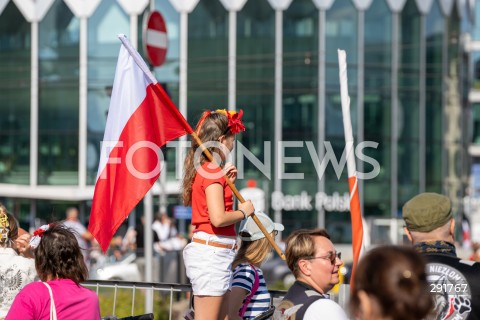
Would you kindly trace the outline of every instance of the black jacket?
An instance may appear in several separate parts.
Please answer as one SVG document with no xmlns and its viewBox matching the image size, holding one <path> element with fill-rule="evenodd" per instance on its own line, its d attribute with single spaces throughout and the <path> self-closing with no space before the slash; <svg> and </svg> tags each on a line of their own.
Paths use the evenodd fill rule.
<svg viewBox="0 0 480 320">
<path fill-rule="evenodd" d="M 289 289 L 287 293 L 280 304 L 278 305 L 277 310 L 281 311 L 282 313 L 286 310 L 295 307 L 299 308 L 295 313 L 295 317 L 291 318 L 297 320 L 302 320 L 306 311 L 311 304 L 317 300 L 325 298 L 325 296 L 315 290 L 305 283 L 299 281 L 295 281 L 295 282 Z"/>
<path fill-rule="evenodd" d="M 438 253 L 423 253 L 427 260 L 427 272 L 430 292 L 435 296 L 435 308 L 438 320 L 480 320 L 480 263 L 471 261 L 466 261 L 454 256 Z"/>
</svg>

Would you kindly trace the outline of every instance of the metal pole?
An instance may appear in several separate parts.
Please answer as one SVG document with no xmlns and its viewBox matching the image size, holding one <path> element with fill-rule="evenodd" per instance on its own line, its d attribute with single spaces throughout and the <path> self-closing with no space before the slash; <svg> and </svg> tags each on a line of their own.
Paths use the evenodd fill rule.
<svg viewBox="0 0 480 320">
<path fill-rule="evenodd" d="M 399 59 L 399 52 L 400 47 L 399 42 L 399 12 L 392 12 L 392 42 L 391 49 L 392 53 L 391 76 L 391 103 L 392 107 L 391 118 L 391 177 L 390 181 L 391 193 L 391 218 L 397 218 L 398 200 L 398 122 L 397 124 L 399 111 L 398 108 L 398 81 Z"/>
<path fill-rule="evenodd" d="M 31 96 L 30 104 L 31 102 L 30 129 L 30 186 L 35 186 L 39 183 L 37 181 L 38 173 L 38 119 L 39 105 L 38 101 L 39 95 L 39 78 L 38 55 L 38 21 L 32 21 L 31 26 L 31 86 L 30 90 Z"/>
<path fill-rule="evenodd" d="M 138 16 L 135 14 L 131 14 L 130 17 L 130 40 L 134 48 L 137 49 L 138 45 L 138 34 L 137 36 L 138 30 Z"/>
<path fill-rule="evenodd" d="M 283 112 L 282 108 L 283 74 L 282 70 L 283 56 L 282 54 L 283 50 L 283 40 L 282 36 L 283 32 L 283 11 L 276 8 L 275 13 L 275 62 L 274 109 L 274 138 L 277 143 L 274 148 L 276 153 L 278 154 L 278 147 L 283 138 L 282 135 L 282 124 Z M 274 187 L 274 191 L 282 191 L 282 185 L 279 173 L 281 172 L 280 167 L 280 159 L 276 155 L 275 160 Z M 274 217 L 275 222 L 282 223 L 282 210 L 275 210 Z M 283 238 L 280 232 L 279 239 Z"/>
<path fill-rule="evenodd" d="M 166 189 L 167 171 L 167 161 L 163 160 L 161 162 L 161 170 L 159 182 L 159 187 L 160 185 L 159 192 L 159 211 L 162 213 L 167 213 L 167 193 Z"/>
<path fill-rule="evenodd" d="M 358 40 L 357 55 L 358 59 L 357 88 L 357 143 L 363 142 L 364 138 L 364 70 L 365 66 L 364 57 L 365 47 L 364 43 L 365 33 L 364 27 L 365 17 L 365 12 L 362 10 L 358 10 Z M 358 178 L 358 187 L 360 202 L 360 206 L 361 212 L 364 212 L 364 203 L 363 180 Z M 357 172 L 364 172 L 363 160 L 357 163 Z"/>
<path fill-rule="evenodd" d="M 228 106 L 229 110 L 236 110 L 236 40 L 237 26 L 236 22 L 237 15 L 236 11 L 232 10 L 229 13 L 229 39 L 228 68 Z"/>
<path fill-rule="evenodd" d="M 188 13 L 185 11 L 180 11 L 180 44 L 179 65 L 179 110 L 182 115 L 188 120 L 187 115 L 187 76 L 188 60 L 187 62 L 188 54 Z M 176 177 L 180 179 L 183 177 L 183 168 L 184 150 L 183 146 L 186 145 L 186 137 L 184 136 L 179 139 L 179 144 L 181 147 L 177 148 L 177 154 L 176 156 L 177 160 Z"/>
<path fill-rule="evenodd" d="M 144 246 L 145 268 L 145 282 L 152 282 L 153 278 L 153 268 L 152 264 L 153 246 L 153 232 L 152 228 L 153 204 L 153 199 L 152 192 L 148 191 L 144 198 L 144 227 L 143 225 L 144 233 Z M 146 294 L 145 299 L 145 312 L 149 313 L 153 311 L 153 296 L 149 294 Z"/>
<path fill-rule="evenodd" d="M 79 136 L 78 175 L 79 187 L 83 190 L 86 186 L 86 177 L 87 141 L 87 68 L 87 17 L 80 17 L 80 37 L 79 80 Z"/>
<path fill-rule="evenodd" d="M 326 89 L 325 78 L 326 49 L 325 34 L 325 29 L 326 17 L 325 10 L 320 9 L 318 13 L 319 24 L 318 29 L 318 39 L 319 43 L 318 56 L 318 104 L 319 106 L 317 122 L 318 126 L 317 149 L 318 154 L 321 161 L 325 156 L 325 150 L 324 143 L 326 138 L 325 127 L 325 98 L 326 94 L 325 87 Z M 320 229 L 325 227 L 325 211 L 322 205 L 318 208 L 317 215 L 317 225 Z M 318 181 L 318 192 L 325 192 L 325 178 L 323 174 Z"/>
<path fill-rule="evenodd" d="M 420 46 L 419 59 L 420 63 L 419 78 L 419 149 L 419 192 L 424 192 L 426 187 L 426 92 L 425 94 L 426 86 L 426 18 L 423 13 L 420 18 Z"/>
<path fill-rule="evenodd" d="M 30 233 L 33 233 L 36 227 L 37 227 L 35 224 L 37 209 L 37 203 L 35 199 L 31 199 L 30 202 L 29 224 L 29 230 L 26 230 Z"/>
<path fill-rule="evenodd" d="M 448 26 L 449 20 L 445 18 L 444 27 L 444 34 L 442 46 L 442 110 L 442 136 L 446 137 L 445 133 L 447 132 L 447 120 L 446 113 L 448 94 L 448 87 L 447 83 L 448 75 L 448 56 L 449 30 Z M 448 190 L 447 178 L 448 176 L 448 167 L 447 169 L 448 157 L 446 139 L 442 139 L 442 190 L 445 195 Z"/>
</svg>

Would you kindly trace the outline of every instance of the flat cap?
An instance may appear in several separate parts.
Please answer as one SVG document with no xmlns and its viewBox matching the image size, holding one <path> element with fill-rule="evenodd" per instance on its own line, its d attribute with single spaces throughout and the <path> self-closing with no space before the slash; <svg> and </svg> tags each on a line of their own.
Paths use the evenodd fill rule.
<svg viewBox="0 0 480 320">
<path fill-rule="evenodd" d="M 406 224 L 406 226 L 410 231 L 425 232 L 429 232 L 444 225 L 452 219 L 451 201 L 448 197 L 435 193 L 422 193 L 409 200 L 403 207 L 403 218 Z"/>
</svg>

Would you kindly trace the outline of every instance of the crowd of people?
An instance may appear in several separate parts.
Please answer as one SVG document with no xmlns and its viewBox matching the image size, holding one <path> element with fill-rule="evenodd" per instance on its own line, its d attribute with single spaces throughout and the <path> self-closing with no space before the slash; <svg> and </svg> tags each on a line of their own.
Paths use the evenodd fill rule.
<svg viewBox="0 0 480 320">
<path fill-rule="evenodd" d="M 0 205 L 0 319 L 100 319 L 100 313 L 98 297 L 94 292 L 81 286 L 81 283 L 89 278 L 89 265 L 92 260 L 99 259 L 95 254 L 95 240 L 91 234 L 79 220 L 79 213 L 77 208 L 72 207 L 67 209 L 65 220 L 43 225 L 31 234 L 21 228 L 15 217 L 7 211 L 6 206 Z M 169 233 L 163 237 L 164 242 L 170 241 L 178 235 L 174 226 L 169 219 L 159 217 L 164 224 L 169 226 L 163 230 Z M 136 250 L 135 239 L 142 239 L 139 245 L 143 247 L 143 233 L 140 238 L 134 235 L 129 250 Z M 174 243 L 170 248 L 177 248 Z M 111 243 L 115 244 L 115 237 Z M 116 247 L 112 245 L 111 251 Z"/>
<path fill-rule="evenodd" d="M 190 151 L 186 158 L 182 193 L 184 204 L 192 207 L 192 233 L 189 244 L 179 235 L 174 225 L 165 213 L 160 213 L 152 227 L 156 239 L 152 245 L 157 252 L 182 248 L 186 272 L 192 286 L 193 306 L 185 317 L 189 319 L 257 319 L 402 320 L 440 319 L 445 320 L 480 320 L 480 263 L 457 257 L 455 246 L 455 223 L 450 199 L 437 193 L 421 193 L 405 204 L 402 210 L 406 234 L 412 246 L 382 246 L 371 249 L 361 257 L 351 284 L 350 306 L 346 309 L 330 299 L 329 293 L 340 280 L 339 271 L 343 261 L 325 229 L 301 229 L 292 231 L 286 240 L 286 262 L 296 280 L 276 307 L 272 307 L 271 297 L 261 267 L 272 249 L 270 242 L 285 226 L 273 222 L 267 214 L 255 211 L 254 205 L 248 200 L 234 208 L 233 194 L 229 185 L 236 181 L 237 171 L 234 165 L 226 161 L 234 143 L 235 135 L 245 130 L 241 120 L 242 112 L 218 110 L 205 112 L 196 127 L 196 135 L 210 145 L 206 151 L 194 140 Z M 88 262 L 95 242 L 91 235 L 78 220 L 78 210 L 74 208 L 67 210 L 66 221 L 45 224 L 31 235 L 19 228 L 18 221 L 0 205 L 0 319 L 100 319 L 99 299 L 95 293 L 80 284 L 88 278 Z M 142 224 L 135 229 L 137 250 L 144 247 Z M 259 219 L 265 230 L 257 225 L 255 217 Z M 240 222 L 238 235 L 236 226 Z M 207 151 L 215 156 L 210 158 Z"/>
<path fill-rule="evenodd" d="M 83 255 L 89 269 L 101 268 L 105 265 L 121 261 L 126 257 L 134 253 L 139 261 L 143 259 L 145 246 L 144 241 L 145 228 L 144 223 L 144 216 L 141 216 L 140 221 L 135 227 L 128 227 L 122 228 L 114 235 L 107 250 L 104 254 L 98 243 L 91 234 L 78 219 L 78 208 L 67 208 L 66 220 L 62 223 L 76 231 L 77 238 L 81 246 Z M 153 252 L 157 255 L 163 255 L 169 252 L 182 250 L 188 242 L 188 238 L 184 235 L 178 232 L 175 224 L 175 220 L 170 217 L 164 212 L 159 212 L 151 226 L 153 239 Z M 140 262 L 139 267 L 144 265 Z"/>
<path fill-rule="evenodd" d="M 415 197 L 405 204 L 403 211 L 407 235 L 414 247 L 378 247 L 364 256 L 358 266 L 358 274 L 363 273 L 354 279 L 350 310 L 345 310 L 328 298 L 328 293 L 339 280 L 339 269 L 343 262 L 326 230 L 296 230 L 286 239 L 286 261 L 296 280 L 274 312 L 273 319 L 355 319 L 373 320 L 378 319 L 439 319 L 446 320 L 457 319 L 480 320 L 480 264 L 462 260 L 456 256 L 454 242 L 454 222 L 450 198 L 434 193 L 424 193 Z M 206 153 L 195 139 L 185 161 L 185 176 L 183 182 L 183 204 L 192 206 L 192 223 L 194 227 L 192 241 L 184 250 L 185 267 L 192 286 L 194 297 L 194 312 L 187 314 L 197 319 L 254 319 L 258 314 L 268 312 L 268 299 L 260 267 L 264 252 L 255 250 L 260 239 L 267 237 L 268 233 L 253 237 L 254 231 L 248 237 L 248 222 L 255 209 L 250 201 L 240 203 L 236 211 L 233 207 L 233 198 L 229 185 L 235 181 L 237 172 L 234 166 L 226 161 L 233 146 L 235 135 L 245 130 L 241 120 L 242 112 L 218 110 L 204 112 L 196 127 L 196 135 L 209 147 Z M 242 220 L 247 222 L 240 229 L 241 244 L 238 252 L 234 225 Z M 209 157 L 207 153 L 215 153 L 217 158 Z M 272 221 L 264 221 L 264 225 L 273 225 Z M 266 232 L 275 232 L 274 227 Z"/>
<path fill-rule="evenodd" d="M 56 319 L 100 319 L 100 313 L 99 300 L 97 294 L 81 285 L 88 277 L 88 270 L 75 231 L 61 223 L 53 223 L 43 226 L 34 232 L 33 236 L 23 231 L 19 234 L 20 229 L 16 220 L 7 210 L 4 206 L 0 206 L 0 231 L 2 236 L 0 244 L 0 277 L 2 294 L 0 300 L 0 319 L 11 320 Z"/>
</svg>

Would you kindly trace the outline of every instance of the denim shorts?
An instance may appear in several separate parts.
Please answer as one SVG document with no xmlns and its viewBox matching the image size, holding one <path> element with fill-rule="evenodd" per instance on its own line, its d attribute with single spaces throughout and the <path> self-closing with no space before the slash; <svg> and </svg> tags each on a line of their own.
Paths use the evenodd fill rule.
<svg viewBox="0 0 480 320">
<path fill-rule="evenodd" d="M 221 248 L 195 242 L 191 242 L 184 248 L 183 253 L 184 262 L 187 276 L 190 280 L 194 295 L 201 296 L 222 296 L 231 288 L 232 276 L 233 273 L 231 269 L 236 253 L 234 247 L 236 243 L 236 239 L 214 235 L 203 232 L 196 232 L 193 237 L 209 241 L 232 245 L 232 249 Z"/>
</svg>

